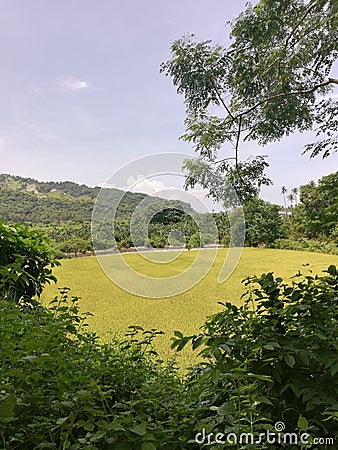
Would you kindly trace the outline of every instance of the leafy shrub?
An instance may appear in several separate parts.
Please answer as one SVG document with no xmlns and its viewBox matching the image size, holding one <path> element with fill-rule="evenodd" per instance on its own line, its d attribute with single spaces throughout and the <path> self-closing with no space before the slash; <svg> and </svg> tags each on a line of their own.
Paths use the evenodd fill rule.
<svg viewBox="0 0 338 450">
<path fill-rule="evenodd" d="M 313 436 L 334 436 L 338 428 L 338 274 L 337 267 L 330 266 L 324 276 L 296 275 L 291 284 L 285 284 L 281 278 L 276 278 L 270 273 L 245 280 L 248 287 L 244 306 L 238 307 L 230 303 L 224 304 L 225 310 L 209 318 L 198 335 L 186 337 L 177 331 L 172 346 L 180 350 L 190 341 L 194 350 L 199 348 L 203 361 L 198 371 L 191 371 L 190 377 L 199 398 L 199 404 L 195 411 L 195 431 L 201 431 L 202 427 L 213 433 L 233 433 L 255 432 L 258 436 L 261 431 L 270 430 L 275 431 L 273 425 L 282 420 L 288 432 L 307 431 Z M 257 448 L 249 445 L 245 447 L 229 446 L 233 448 Z"/>
<path fill-rule="evenodd" d="M 84 330 L 87 314 L 80 314 L 77 298 L 69 298 L 68 289 L 63 289 L 60 296 L 51 302 L 50 309 L 42 308 L 35 309 L 21 308 L 12 302 L 4 301 L 0 303 L 0 361 L 1 373 L 0 396 L 0 446 L 6 450 L 27 450 L 44 448 L 57 449 L 110 449 L 125 450 L 184 449 L 186 438 L 180 429 L 188 418 L 186 392 L 174 368 L 161 362 L 152 349 L 153 338 L 159 333 L 154 330 L 144 331 L 139 327 L 130 327 L 130 331 L 124 340 L 113 339 L 109 344 L 100 344 L 96 335 Z"/>
<path fill-rule="evenodd" d="M 338 255 L 338 247 L 335 243 L 331 242 L 311 240 L 309 239 L 303 238 L 298 240 L 286 239 L 278 239 L 274 241 L 273 247 L 275 248 L 293 250 L 314 252 L 332 254 Z"/>
<path fill-rule="evenodd" d="M 202 363 L 191 370 L 183 380 L 172 364 L 164 364 L 153 349 L 153 340 L 159 332 L 155 330 L 145 331 L 140 327 L 132 326 L 123 340 L 115 338 L 107 344 L 101 344 L 95 334 L 85 330 L 88 313 L 80 314 L 77 297 L 70 297 L 66 288 L 51 302 L 50 307 L 28 308 L 23 304 L 6 300 L 30 299 L 41 292 L 43 284 L 52 280 L 49 251 L 40 234 L 23 225 L 6 225 L 1 222 L 0 235 L 1 243 L 0 294 L 4 299 L 0 304 L 0 444 L 4 450 L 58 449 L 83 450 L 183 450 L 201 448 L 193 437 L 204 428 L 213 433 L 258 433 L 274 429 L 275 422 L 284 421 L 288 432 L 305 431 L 314 436 L 333 436 L 338 428 L 338 272 L 336 267 L 330 266 L 323 277 L 297 274 L 289 285 L 270 273 L 246 279 L 246 300 L 241 308 L 229 303 L 224 304 L 225 310 L 209 318 L 198 335 L 186 336 L 176 330 L 173 347 L 180 351 L 190 341 L 194 350 L 201 349 Z M 257 449 L 250 444 L 226 446 L 233 449 Z M 260 449 L 271 449 L 270 443 L 262 443 Z M 224 446 L 211 445 L 215 450 Z M 292 450 L 300 447 L 287 445 Z"/>
<path fill-rule="evenodd" d="M 0 298 L 10 299 L 16 302 L 23 300 L 24 302 L 31 301 L 34 296 L 39 296 L 45 283 L 49 283 L 56 280 L 52 273 L 52 267 L 59 263 L 53 259 L 50 250 L 43 234 L 27 225 L 23 224 L 11 224 L 0 221 Z"/>
</svg>

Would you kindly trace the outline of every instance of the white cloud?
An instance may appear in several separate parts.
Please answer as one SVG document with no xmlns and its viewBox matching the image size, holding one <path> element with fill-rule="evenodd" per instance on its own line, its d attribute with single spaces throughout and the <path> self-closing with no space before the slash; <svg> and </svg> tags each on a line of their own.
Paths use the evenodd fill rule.
<svg viewBox="0 0 338 450">
<path fill-rule="evenodd" d="M 163 191 L 163 193 L 167 193 L 168 190 L 173 188 L 166 185 L 162 182 L 156 179 L 150 180 L 142 176 L 138 176 L 136 181 L 134 177 L 129 177 L 127 182 L 128 186 L 128 190 L 132 192 L 141 192 L 150 195 Z"/>
<path fill-rule="evenodd" d="M 190 204 L 197 212 L 204 213 L 223 210 L 222 206 L 206 196 L 208 192 L 206 189 L 196 189 L 186 191 L 186 190 L 180 187 L 170 186 L 157 179 L 151 179 L 147 178 L 142 175 L 138 175 L 137 177 L 130 176 L 127 181 L 127 186 L 118 186 L 115 184 L 109 183 L 100 183 L 95 186 L 103 188 L 114 188 L 136 193 L 143 193 L 151 196 L 163 198 L 169 200 L 179 200 Z"/>
<path fill-rule="evenodd" d="M 187 203 L 190 203 L 195 210 L 202 213 L 210 212 L 213 210 L 217 211 L 221 209 L 213 200 L 207 197 L 207 189 L 195 189 L 187 191 L 182 188 L 167 185 L 161 181 L 156 179 L 151 180 L 138 175 L 137 179 L 131 176 L 128 180 L 128 185 L 127 189 L 132 192 L 141 192 L 152 196 L 156 196 L 170 200 L 180 200 Z"/>
<path fill-rule="evenodd" d="M 61 82 L 61 87 L 71 91 L 77 91 L 90 88 L 91 86 L 89 82 L 85 80 L 81 79 L 69 78 L 66 79 Z"/>
</svg>

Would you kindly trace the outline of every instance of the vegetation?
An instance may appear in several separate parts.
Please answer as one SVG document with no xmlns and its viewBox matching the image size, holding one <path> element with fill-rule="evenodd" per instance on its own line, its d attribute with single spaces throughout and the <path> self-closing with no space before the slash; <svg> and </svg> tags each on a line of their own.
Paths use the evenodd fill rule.
<svg viewBox="0 0 338 450">
<path fill-rule="evenodd" d="M 277 273 L 287 281 L 304 263 L 308 263 L 315 274 L 319 272 L 330 264 L 338 265 L 338 256 L 298 251 L 279 250 L 262 248 L 244 248 L 241 258 L 234 272 L 223 284 L 218 283 L 218 277 L 227 255 L 227 249 L 219 249 L 211 270 L 198 284 L 188 291 L 174 297 L 160 299 L 142 298 L 124 291 L 117 286 L 104 274 L 95 258 L 64 259 L 60 267 L 55 268 L 54 273 L 58 280 L 58 287 L 69 286 L 81 298 L 79 302 L 81 309 L 92 312 L 93 316 L 88 319 L 90 330 L 96 331 L 103 342 L 108 342 L 112 333 L 126 333 L 130 324 L 139 325 L 148 330 L 154 328 L 164 331 L 164 335 L 158 337 L 155 345 L 161 357 L 167 359 L 173 355 L 169 350 L 171 337 L 174 330 L 179 330 L 186 334 L 194 334 L 204 322 L 206 317 L 216 313 L 221 309 L 217 301 L 229 301 L 240 307 L 242 290 L 241 281 L 249 276 L 271 271 Z M 124 255 L 126 262 L 139 273 L 153 277 L 168 277 L 182 272 L 192 264 L 196 257 L 196 250 L 182 252 L 181 256 L 170 263 L 160 264 L 152 263 L 140 255 L 131 253 Z M 180 367 L 186 367 L 196 361 L 194 356 L 188 349 L 178 355 Z M 50 299 L 57 295 L 57 286 L 52 285 L 45 288 L 41 298 L 44 305 L 48 305 Z M 155 255 L 160 262 L 162 253 L 159 252 Z M 166 253 L 162 255 L 165 262 Z"/>
<path fill-rule="evenodd" d="M 338 379 L 337 346 L 338 330 L 336 326 L 338 317 L 337 299 L 338 273 L 336 266 L 330 266 L 323 277 L 303 276 L 299 273 L 290 284 L 285 284 L 281 278 L 275 278 L 271 272 L 258 277 L 248 278 L 245 283 L 248 288 L 244 305 L 239 308 L 231 303 L 223 304 L 225 310 L 209 318 L 199 334 L 187 337 L 176 331 L 173 346 L 180 350 L 190 341 L 194 350 L 199 349 L 204 361 L 200 366 L 201 376 L 196 379 L 196 372 L 191 372 L 195 389 L 199 396 L 200 402 L 195 411 L 198 427 L 202 425 L 215 436 L 219 433 L 257 433 L 282 420 L 288 431 L 310 431 L 316 435 L 333 437 L 337 431 L 338 411 Z M 257 448 L 252 446 L 240 448 Z"/>
<path fill-rule="evenodd" d="M 27 222 L 36 229 L 46 234 L 52 242 L 58 257 L 62 257 L 64 253 L 77 253 L 93 250 L 92 235 L 96 249 L 106 249 L 114 246 L 122 249 L 137 246 L 150 246 L 162 248 L 174 245 L 191 248 L 217 243 L 228 246 L 231 239 L 236 244 L 237 223 L 234 219 L 231 238 L 228 215 L 224 213 L 197 214 L 190 206 L 179 201 L 169 201 L 140 194 L 126 193 L 119 205 L 113 222 L 115 237 L 115 241 L 111 240 L 112 222 L 107 213 L 122 195 L 120 191 L 107 189 L 106 198 L 107 216 L 102 216 L 102 221 L 91 226 L 90 219 L 98 188 L 91 188 L 68 182 L 57 183 L 53 182 L 44 183 L 3 174 L 0 178 L 0 212 L 2 218 Z M 295 189 L 286 197 L 287 189 L 284 185 L 282 191 L 285 203 L 284 209 L 256 197 L 247 200 L 243 207 L 246 224 L 245 246 L 266 246 L 289 249 L 317 251 L 337 254 L 337 222 L 338 174 L 334 173 L 319 180 L 318 186 L 313 182 Z M 138 215 L 136 232 L 131 236 L 131 216 L 141 200 L 143 205 Z M 218 240 L 209 230 L 210 220 L 215 220 L 218 230 Z M 147 217 L 152 217 L 149 224 L 143 223 Z M 141 232 L 144 228 L 149 231 L 146 236 Z M 287 197 L 291 203 L 287 206 Z"/>
<path fill-rule="evenodd" d="M 271 182 L 264 174 L 267 163 L 262 155 L 243 162 L 240 157 L 240 146 L 243 141 L 255 141 L 262 145 L 278 140 L 296 131 L 314 130 L 320 140 L 306 146 L 306 151 L 311 151 L 311 157 L 321 153 L 324 158 L 337 149 L 337 137 L 336 133 L 338 102 L 328 94 L 338 82 L 337 76 L 333 74 L 338 51 L 336 31 L 338 26 L 338 10 L 336 0 L 289 0 L 263 0 L 253 7 L 250 3 L 239 17 L 230 24 L 232 42 L 228 48 L 212 44 L 211 40 L 197 43 L 193 35 L 176 40 L 171 47 L 172 59 L 162 64 L 161 70 L 172 79 L 178 93 L 183 94 L 187 110 L 186 132 L 181 138 L 193 143 L 200 158 L 195 162 L 189 160 L 185 166 L 188 170 L 187 185 L 192 186 L 198 183 L 209 190 L 210 194 L 221 201 L 234 204 L 238 201 L 231 193 L 231 184 L 235 189 L 237 197 L 242 202 L 258 193 L 262 185 L 267 185 Z M 230 151 L 219 154 L 223 146 Z"/>
<path fill-rule="evenodd" d="M 15 302 L 32 302 L 35 296 L 39 297 L 45 284 L 57 280 L 52 273 L 52 268 L 59 263 L 51 257 L 51 252 L 43 235 L 42 234 L 26 225 L 20 224 L 8 224 L 0 221 L 0 297 Z"/>
<path fill-rule="evenodd" d="M 284 237 L 283 228 L 283 224 L 281 214 L 281 208 L 277 205 L 269 203 L 257 198 L 253 198 L 244 204 L 244 213 L 246 224 L 246 245 L 252 246 L 256 246 L 263 243 L 267 246 L 271 246 L 277 239 Z"/>
<path fill-rule="evenodd" d="M 16 295 L 9 297 L 6 290 L 0 293 L 0 361 L 1 373 L 0 398 L 0 438 L 4 450 L 39 448 L 64 449 L 137 449 L 145 450 L 198 448 L 196 438 L 203 428 L 213 435 L 221 432 L 223 437 L 248 432 L 256 434 L 273 428 L 273 424 L 282 418 L 290 432 L 311 432 L 310 436 L 333 436 L 337 426 L 338 413 L 337 356 L 337 305 L 338 271 L 332 264 L 324 276 L 299 275 L 287 286 L 280 278 L 274 279 L 272 273 L 247 279 L 247 301 L 240 307 L 226 302 L 224 310 L 209 318 L 198 335 L 186 336 L 176 329 L 172 346 L 180 351 L 190 340 L 194 350 L 201 348 L 199 365 L 190 369 L 183 378 L 174 366 L 160 360 L 152 345 L 154 338 L 160 333 L 153 328 L 148 332 L 139 326 L 131 326 L 124 339 L 115 338 L 104 344 L 99 342 L 97 334 L 85 331 L 88 313 L 80 314 L 77 297 L 70 297 L 66 288 L 45 308 L 29 301 L 51 277 L 42 264 L 42 271 L 31 271 L 30 264 L 24 264 L 25 277 L 34 283 L 22 283 L 20 276 L 10 279 Z M 45 244 L 36 232 L 22 227 L 2 224 L 1 254 L 27 255 L 32 250 L 34 255 L 45 256 Z M 9 257 L 1 262 L 1 282 L 6 270 L 12 272 L 13 262 Z M 261 448 L 269 448 L 270 443 L 263 442 Z M 249 441 L 242 448 L 253 448 Z M 26 301 L 22 304 L 11 301 L 21 299 Z M 239 448 L 234 442 L 228 448 Z"/>
<path fill-rule="evenodd" d="M 188 403 L 185 390 L 172 366 L 164 366 L 151 349 L 151 342 L 158 332 L 154 330 L 147 332 L 133 326 L 124 340 L 113 340 L 107 344 L 99 344 L 97 336 L 84 330 L 86 314 L 80 314 L 76 298 L 69 298 L 67 290 L 63 290 L 51 303 L 49 308 L 26 310 L 6 301 L 0 301 L 1 350 L 0 355 L 1 378 L 0 391 L 0 443 L 4 450 L 49 448 L 54 449 L 127 449 L 144 450 L 184 448 L 185 435 L 180 432 L 181 417 L 188 418 Z"/>
<path fill-rule="evenodd" d="M 31 179 L 0 175 L 0 217 L 17 223 L 0 222 L 0 444 L 4 450 L 56 449 L 85 450 L 192 450 L 201 447 L 239 449 L 272 449 L 267 433 L 279 431 L 273 448 L 331 449 L 338 429 L 338 283 L 337 256 L 257 248 L 244 249 L 243 257 L 231 278 L 221 284 L 216 282 L 228 250 L 221 249 L 209 273 L 197 286 L 174 298 L 156 299 L 134 297 L 116 287 L 101 273 L 96 259 L 68 260 L 54 270 L 63 284 L 70 285 L 85 298 L 71 297 L 66 287 L 50 302 L 52 285 L 45 290 L 42 304 L 38 300 L 44 286 L 56 280 L 51 268 L 57 265 L 39 228 L 47 231 L 60 251 L 91 249 L 89 223 L 98 189 L 72 183 L 39 183 Z M 289 191 L 283 185 L 284 215 L 282 209 L 257 198 L 261 186 L 271 183 L 264 173 L 267 163 L 261 155 L 247 162 L 239 159 L 240 142 L 252 139 L 263 145 L 298 130 L 316 129 L 319 141 L 306 146 L 312 157 L 320 153 L 325 157 L 337 149 L 336 118 L 338 103 L 327 96 L 332 85 L 338 84 L 331 72 L 338 51 L 336 35 L 338 17 L 337 0 L 261 0 L 255 7 L 249 6 L 232 25 L 233 42 L 229 48 L 212 47 L 210 42 L 196 43 L 191 36 L 173 43 L 173 58 L 161 67 L 185 96 L 187 108 L 187 132 L 183 138 L 194 143 L 200 157 L 196 162 L 186 161 L 188 187 L 198 183 L 209 189 L 210 195 L 233 207 L 244 201 L 248 245 L 315 248 L 337 252 L 338 173 Z M 141 226 L 145 212 L 153 212 L 146 238 L 136 229 L 137 245 L 166 246 L 170 242 L 200 247 L 212 239 L 207 228 L 208 215 L 200 216 L 202 232 L 189 205 L 127 193 L 118 207 L 113 221 L 104 211 L 93 231 L 94 246 L 105 249 L 110 245 L 111 226 L 116 230 L 115 247 L 135 245 L 130 232 L 131 215 L 142 200 L 144 207 L 137 223 Z M 140 255 L 125 255 L 125 260 L 139 272 L 154 277 L 172 276 L 190 266 L 196 253 L 184 252 L 168 264 L 152 264 Z M 196 357 L 183 375 L 163 350 L 159 358 L 154 340 L 164 333 L 156 330 L 163 327 L 177 352 L 186 351 L 188 343 Z M 223 213 L 213 214 L 221 242 L 236 245 L 237 222 L 235 210 L 234 235 L 230 237 L 229 222 Z M 121 191 L 106 189 L 103 196 L 108 207 L 121 198 Z M 234 154 L 220 159 L 218 153 L 224 143 L 233 143 Z M 290 277 L 307 258 L 315 269 Z M 297 444 L 294 439 L 301 434 L 308 442 Z M 239 281 L 243 279 L 247 290 L 242 296 Z M 216 107 L 223 109 L 217 116 L 208 111 Z M 80 303 L 92 313 L 80 313 Z M 252 277 L 253 267 L 264 274 Z M 100 336 L 86 328 L 89 324 L 99 332 Z M 313 440 L 324 437 L 325 443 L 320 445 Z M 287 280 L 273 276 L 276 271 Z M 127 331 L 123 338 L 116 332 Z M 138 326 L 129 325 L 132 318 Z"/>
<path fill-rule="evenodd" d="M 273 246 L 275 248 L 291 250 L 303 251 L 323 253 L 328 254 L 338 255 L 338 248 L 336 244 L 331 242 L 323 241 L 312 240 L 303 238 L 297 240 L 287 239 L 275 239 Z"/>
<path fill-rule="evenodd" d="M 275 239 L 272 246 L 279 248 L 312 251 L 327 253 L 338 254 L 338 230 L 337 226 L 338 220 L 338 205 L 337 201 L 338 191 L 338 172 L 322 177 L 317 184 L 313 181 L 299 188 L 292 188 L 293 195 L 290 200 L 290 205 L 287 207 L 285 202 L 282 228 L 284 233 L 284 237 Z M 282 189 L 283 196 L 287 191 L 285 185 Z"/>
<path fill-rule="evenodd" d="M 338 172 L 328 175 L 319 180 L 318 185 L 312 182 L 300 187 L 299 204 L 292 209 L 292 213 L 290 217 L 290 236 L 294 238 L 299 238 L 304 237 L 309 239 L 326 240 L 338 243 Z"/>
<path fill-rule="evenodd" d="M 70 182 L 39 182 L 33 179 L 3 174 L 0 177 L 0 216 L 2 220 L 28 223 L 44 233 L 53 241 L 55 250 L 59 251 L 58 256 L 65 252 L 83 252 L 93 249 L 91 234 L 91 220 L 94 204 L 100 188 L 94 188 Z M 155 208 L 162 211 L 152 219 L 149 235 L 150 243 L 161 248 L 169 244 L 168 238 L 173 226 L 182 229 L 183 225 L 188 238 L 197 231 L 193 220 L 189 219 L 189 213 L 195 213 L 190 206 L 182 202 L 173 200 L 166 200 L 139 193 L 123 192 L 113 188 L 105 189 L 103 209 L 107 208 L 101 222 L 96 224 L 93 233 L 95 239 L 99 234 L 100 238 L 95 241 L 96 248 L 101 249 L 116 247 L 129 247 L 133 245 L 130 233 L 130 219 L 137 206 L 143 201 L 144 205 L 143 210 L 145 216 Z M 111 210 L 117 206 L 114 222 L 116 237 L 115 244 L 111 238 Z M 137 244 L 144 245 L 144 241 Z M 178 217 L 183 220 L 178 221 Z"/>
<path fill-rule="evenodd" d="M 308 434 L 310 440 L 318 436 L 334 439 L 338 419 L 337 350 L 337 303 L 338 273 L 336 267 L 330 266 L 324 276 L 297 276 L 288 286 L 270 273 L 247 279 L 247 300 L 241 308 L 226 302 L 223 311 L 209 318 L 198 335 L 186 336 L 176 330 L 172 346 L 180 351 L 190 341 L 194 350 L 199 349 L 202 361 L 182 378 L 173 365 L 163 364 L 152 347 L 153 338 L 160 333 L 155 330 L 145 331 L 140 327 L 131 327 L 123 340 L 114 339 L 106 344 L 99 343 L 97 334 L 85 331 L 87 314 L 80 314 L 77 298 L 69 297 L 68 289 L 63 289 L 47 308 L 27 309 L 6 300 L 0 301 L 0 326 L 1 334 L 0 437 L 4 450 L 40 448 L 61 449 L 163 450 L 199 448 L 196 438 L 205 428 L 213 437 L 220 433 L 230 449 L 239 448 L 233 437 L 245 433 L 252 433 L 254 440 L 262 432 L 275 431 L 274 424 L 283 420 L 287 432 Z M 240 447 L 244 449 L 258 448 L 246 440 Z M 270 449 L 272 444 L 263 440 L 259 448 Z M 210 448 L 221 448 L 216 444 Z"/>
</svg>

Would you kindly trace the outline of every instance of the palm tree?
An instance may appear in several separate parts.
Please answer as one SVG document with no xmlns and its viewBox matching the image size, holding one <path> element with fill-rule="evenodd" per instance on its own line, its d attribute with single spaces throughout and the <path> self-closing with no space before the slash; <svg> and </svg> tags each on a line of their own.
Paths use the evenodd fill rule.
<svg viewBox="0 0 338 450">
<path fill-rule="evenodd" d="M 282 196 L 283 195 L 284 203 L 285 211 L 287 208 L 285 195 L 287 192 L 287 188 L 284 186 L 282 186 L 281 191 Z"/>
<path fill-rule="evenodd" d="M 292 190 L 292 194 L 294 195 L 295 203 L 296 207 L 298 203 L 297 198 L 298 192 L 298 188 L 296 187 L 295 186 Z"/>
<path fill-rule="evenodd" d="M 294 193 L 290 193 L 287 198 L 288 198 L 288 201 L 289 199 L 291 205 L 291 209 L 293 209 L 293 202 L 295 198 L 293 194 Z"/>
</svg>

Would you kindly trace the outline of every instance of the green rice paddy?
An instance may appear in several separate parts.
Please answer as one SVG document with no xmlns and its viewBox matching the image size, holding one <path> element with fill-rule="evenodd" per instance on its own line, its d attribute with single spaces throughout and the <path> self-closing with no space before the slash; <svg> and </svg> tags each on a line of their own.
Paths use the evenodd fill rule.
<svg viewBox="0 0 338 450">
<path fill-rule="evenodd" d="M 57 287 L 71 287 L 71 294 L 80 297 L 81 311 L 89 311 L 94 314 L 89 320 L 90 329 L 96 332 L 105 342 L 114 334 L 122 334 L 126 332 L 129 325 L 139 325 L 146 329 L 155 329 L 164 331 L 165 335 L 157 338 L 157 347 L 162 358 L 171 357 L 170 342 L 174 330 L 179 330 L 184 334 L 196 333 L 207 317 L 223 308 L 217 302 L 229 301 L 235 304 L 240 304 L 245 287 L 241 282 L 246 277 L 268 272 L 272 272 L 286 280 L 300 270 L 305 274 L 310 270 L 318 274 L 330 264 L 338 265 L 338 256 L 315 253 L 259 248 L 245 248 L 237 266 L 229 278 L 222 283 L 217 283 L 218 276 L 227 254 L 227 249 L 218 250 L 216 258 L 210 271 L 199 283 L 189 290 L 176 296 L 167 298 L 145 298 L 130 294 L 114 284 L 103 271 L 95 257 L 62 260 L 62 265 L 54 270 L 59 283 L 45 287 L 41 300 L 46 304 L 58 293 Z M 197 251 L 181 252 L 179 257 L 168 263 L 162 264 L 151 262 L 137 254 L 124 255 L 125 260 L 139 272 L 154 277 L 172 276 L 187 268 L 195 258 Z M 183 365 L 189 364 L 192 360 L 189 351 L 185 351 L 180 357 Z M 108 256 L 105 258 L 113 258 L 116 256 Z M 310 266 L 302 267 L 305 263 Z"/>
</svg>

